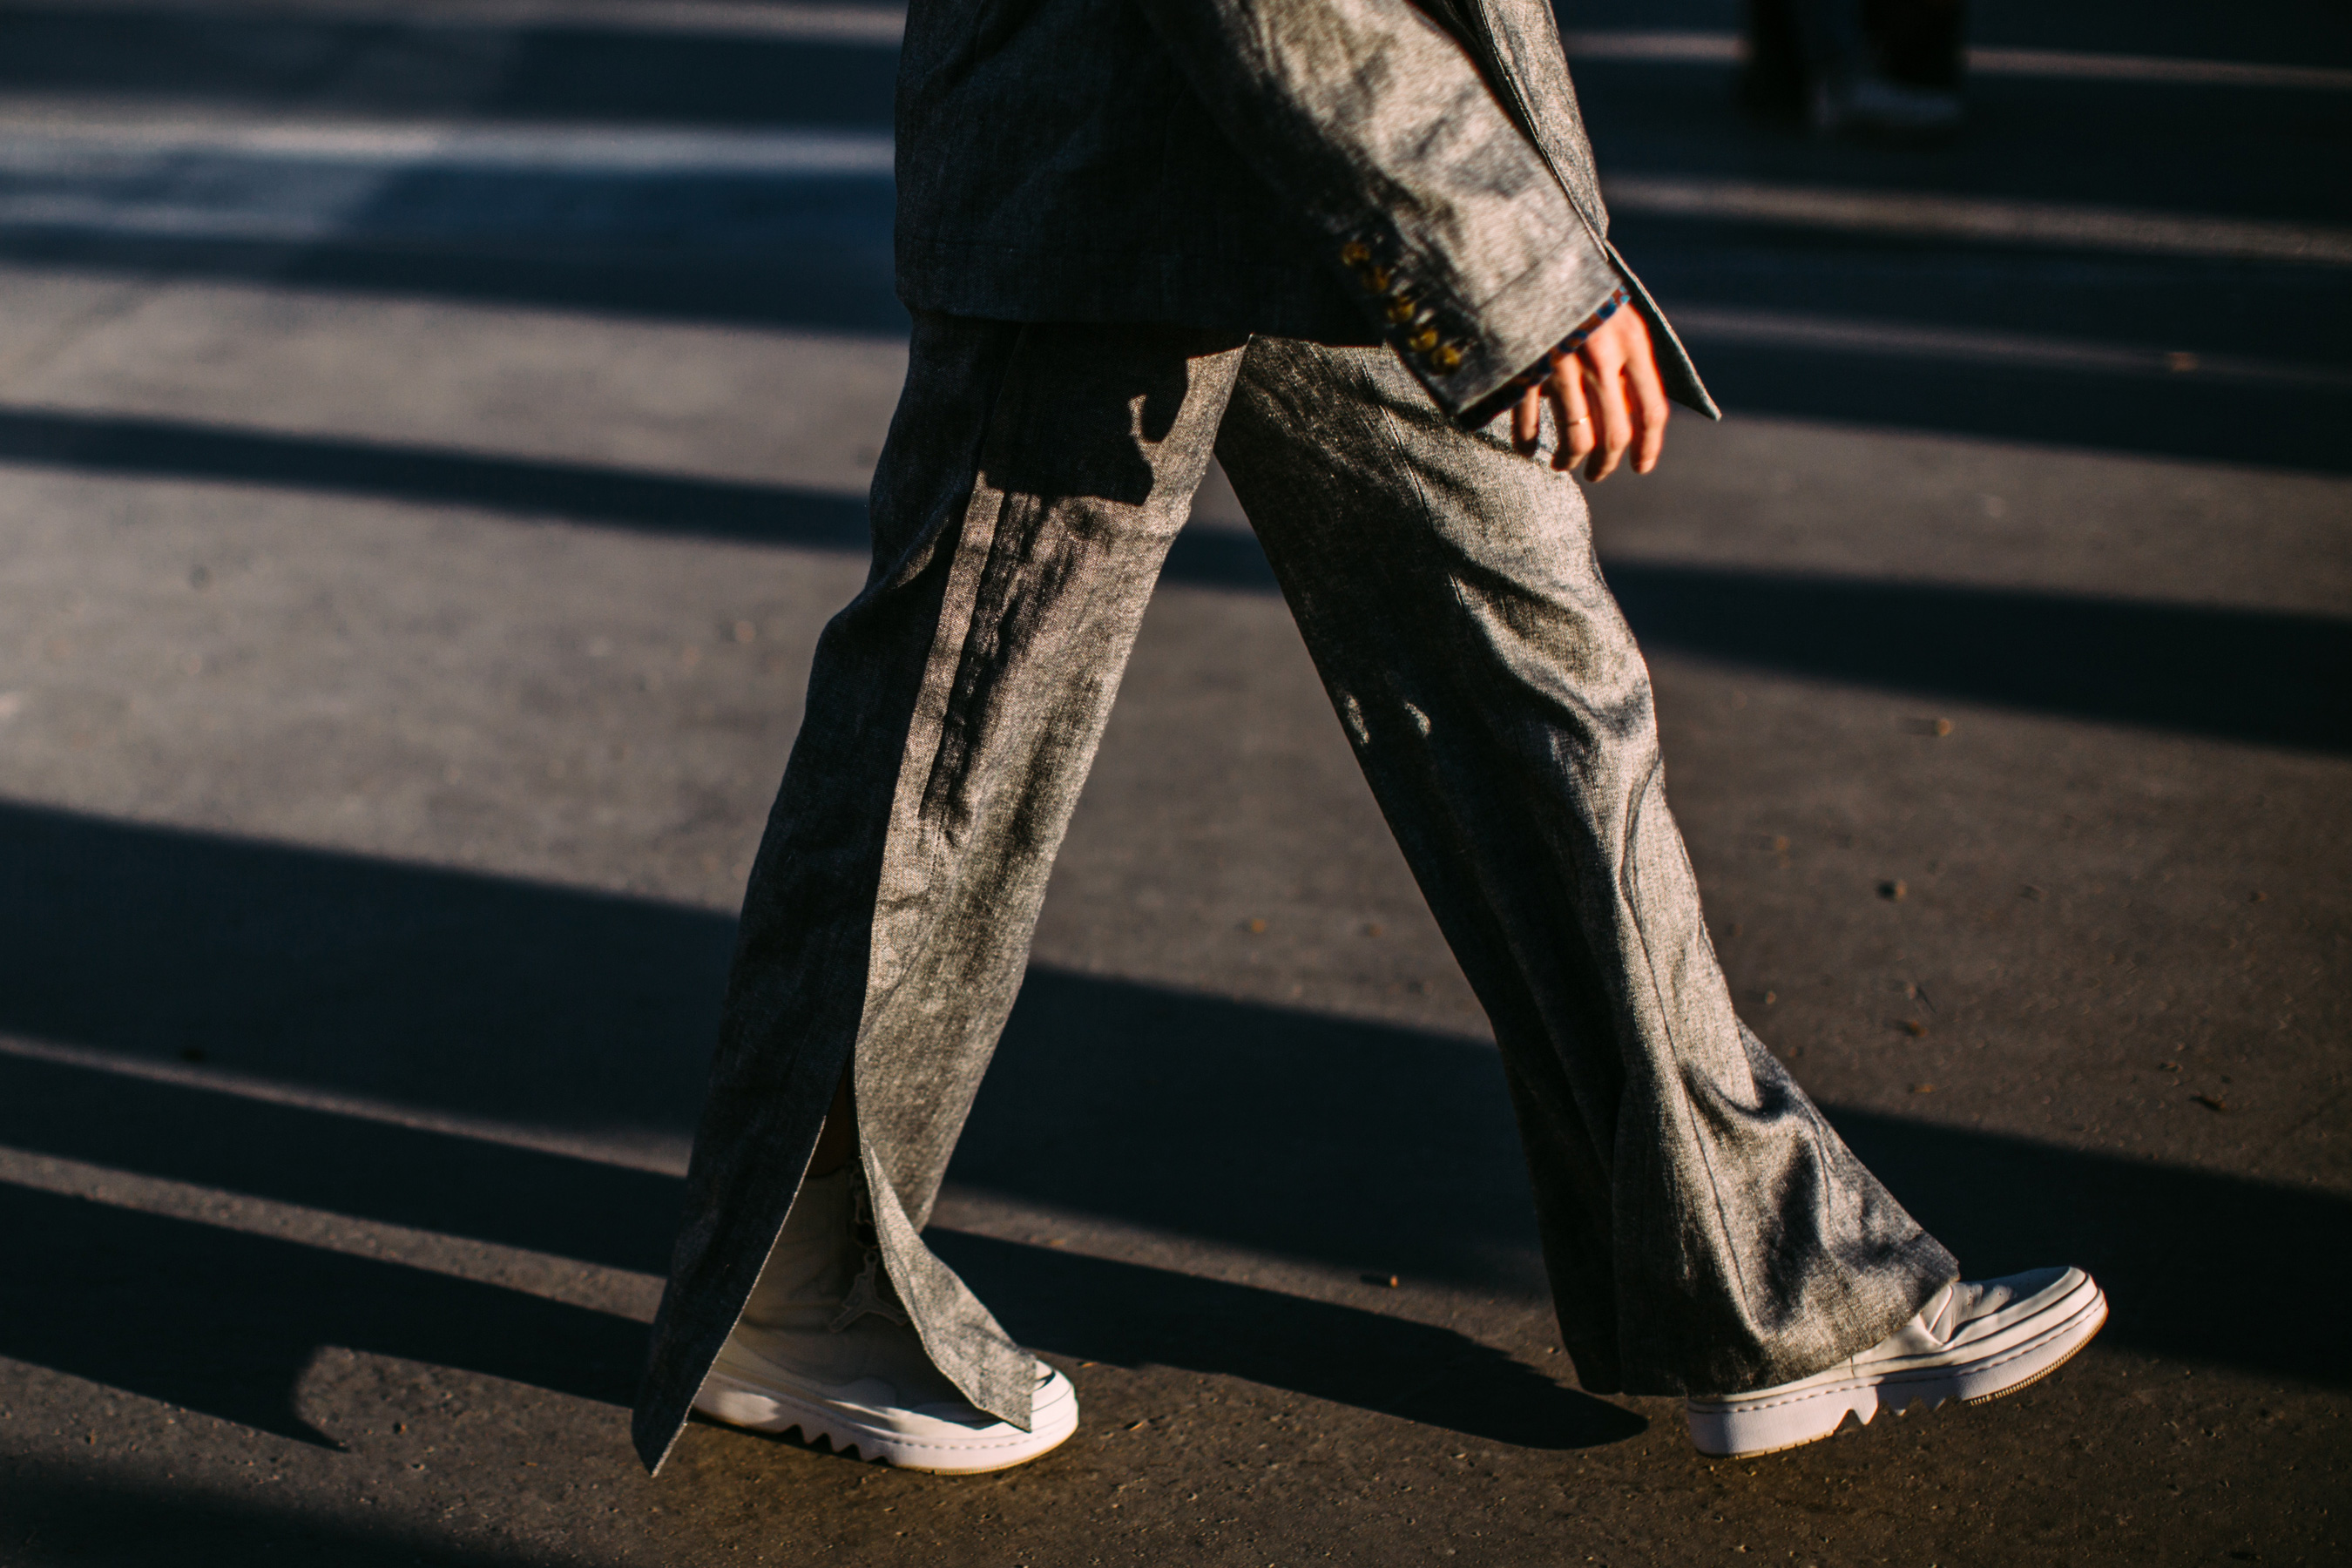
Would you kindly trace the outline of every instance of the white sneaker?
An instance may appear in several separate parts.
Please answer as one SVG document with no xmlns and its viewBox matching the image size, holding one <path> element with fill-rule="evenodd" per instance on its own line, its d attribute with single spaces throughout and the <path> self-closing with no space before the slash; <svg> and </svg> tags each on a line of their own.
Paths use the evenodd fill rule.
<svg viewBox="0 0 2352 1568">
<path fill-rule="evenodd" d="M 1937 136 L 1957 131 L 1964 117 L 1964 100 L 1958 90 L 1911 86 L 1864 73 L 1841 85 L 1825 81 L 1815 88 L 1810 110 L 1813 130 L 1822 134 L 1850 132 L 1900 137 Z"/>
<path fill-rule="evenodd" d="M 797 1428 L 803 1439 L 874 1462 L 940 1473 L 975 1473 L 1016 1466 L 1059 1445 L 1075 1431 L 1078 1414 L 1075 1390 L 1063 1374 L 1038 1362 L 1032 1429 L 1025 1432 L 971 1405 L 932 1364 L 890 1289 L 862 1209 L 865 1196 L 856 1165 L 805 1182 L 741 1317 L 698 1394 L 694 1408 L 719 1422 L 774 1434 Z"/>
<path fill-rule="evenodd" d="M 1914 1402 L 1924 1401 L 1930 1410 L 1954 1398 L 1976 1405 L 2018 1390 L 2055 1370 L 2086 1345 L 2107 1318 L 2105 1296 L 2086 1272 L 2071 1268 L 2042 1269 L 1984 1282 L 1957 1282 L 1938 1293 L 1911 1321 L 1873 1348 L 1802 1380 L 1735 1395 L 1692 1397 L 1685 1402 L 1689 1432 L 1697 1448 L 1710 1456 L 1738 1457 L 1775 1452 L 1830 1436 L 1851 1413 L 1866 1424 L 1884 1406 L 1904 1415 Z"/>
</svg>

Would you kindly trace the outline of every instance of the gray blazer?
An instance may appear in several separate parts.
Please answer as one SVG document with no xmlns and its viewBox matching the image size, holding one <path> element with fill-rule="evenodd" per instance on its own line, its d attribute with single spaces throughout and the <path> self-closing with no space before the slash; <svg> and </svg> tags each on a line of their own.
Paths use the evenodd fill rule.
<svg viewBox="0 0 2352 1568">
<path fill-rule="evenodd" d="M 1670 396 L 1712 417 L 1717 411 L 1664 318 L 1607 238 L 1608 219 L 1556 25 L 1544 0 L 913 0 L 898 91 L 898 284 L 909 307 L 1003 320 L 1129 321 L 1231 328 L 1330 342 L 1391 342 L 1448 414 L 1481 425 L 1509 399 L 1515 382 L 1622 287 L 1651 326 Z"/>
</svg>

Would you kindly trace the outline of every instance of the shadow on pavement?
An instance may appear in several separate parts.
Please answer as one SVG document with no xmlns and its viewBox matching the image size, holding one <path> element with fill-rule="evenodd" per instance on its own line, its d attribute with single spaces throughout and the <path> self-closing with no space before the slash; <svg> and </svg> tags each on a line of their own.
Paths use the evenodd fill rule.
<svg viewBox="0 0 2352 1568">
<path fill-rule="evenodd" d="M 2154 378 L 2068 370 L 2032 370 L 1900 356 L 1847 355 L 1795 347 L 1768 349 L 1716 342 L 1695 333 L 1690 346 L 1721 405 L 1733 412 L 1804 417 L 1865 428 L 1888 426 L 2065 447 L 2284 467 L 2339 475 L 2352 470 L 2352 455 L 2341 434 L 2352 411 L 2352 394 L 2292 385 L 2222 384 L 2190 377 Z"/>
<path fill-rule="evenodd" d="M 488 510 L 646 531 L 863 552 L 870 548 L 865 499 L 773 486 L 334 437 L 281 434 L 177 420 L 47 411 L 0 411 L 0 459 L 122 476 L 198 479 Z"/>
<path fill-rule="evenodd" d="M 630 899 L 122 824 L 19 806 L 0 806 L 0 1032 L 170 1060 L 194 1051 L 212 1062 L 292 1083 L 520 1122 L 595 1131 L 689 1129 L 699 1104 L 734 926 L 726 917 Z"/>
<path fill-rule="evenodd" d="M 938 1228 L 927 1239 L 1025 1342 L 1066 1356 L 1128 1366 L 1157 1365 L 1232 1376 L 1498 1443 L 1547 1450 L 1592 1447 L 1637 1436 L 1648 1424 L 1638 1414 L 1559 1384 L 1550 1376 L 1449 1330 L 1358 1309 L 1150 1268 Z"/>
<path fill-rule="evenodd" d="M 0 807 L 0 1031 L 100 1052 L 79 1066 L 0 1054 L 0 1144 L 649 1273 L 661 1270 L 677 1197 L 671 1177 L 127 1075 L 100 1064 L 169 1061 L 194 1041 L 218 1065 L 312 1091 L 367 1092 L 430 1111 L 484 1114 L 581 1134 L 685 1131 L 693 1117 L 733 922 L 703 911 L 474 875 Z M 1032 973 L 950 1175 L 960 1188 L 1321 1264 L 1541 1299 L 1523 1173 L 1494 1053 L 1475 1041 L 1039 969 Z M 311 1347 L 330 1342 L 479 1371 L 619 1404 L 628 1397 L 643 1334 L 635 1323 L 435 1274 L 19 1188 L 0 1188 L 0 1221 L 17 1249 L 0 1319 L 0 1352 L 297 1434 L 289 1392 Z M 2069 1260 L 2096 1270 L 2116 1303 L 2110 1339 L 2139 1349 L 2331 1384 L 2352 1382 L 2352 1356 L 2339 1335 L 2244 1333 L 2250 1316 L 2294 1317 L 2347 1289 L 2344 1199 L 1853 1111 L 1835 1120 L 1913 1210 L 1980 1274 Z M 1019 1334 L 1055 1351 L 1215 1370 L 1487 1435 L 1592 1429 L 1490 1351 L 1372 1313 L 970 1236 L 941 1237 Z M 1484 1417 L 1391 1369 L 1411 1363 L 1474 1379 Z"/>
<path fill-rule="evenodd" d="M 1607 577 L 1643 647 L 1870 687 L 1930 694 L 2030 710 L 2327 752 L 2352 750 L 2352 619 L 2153 603 L 2045 592 L 1623 563 L 1607 566 Z"/>
<path fill-rule="evenodd" d="M 20 1258 L 39 1260 L 0 1289 L 0 1354 L 306 1443 L 340 1447 L 304 1421 L 296 1406 L 299 1382 L 319 1349 L 331 1346 L 474 1373 L 620 1407 L 630 1404 L 646 1350 L 642 1323 L 505 1288 L 171 1216 L 0 1184 L 0 1224 Z M 939 1247 L 1034 1345 L 1076 1358 L 1221 1373 L 1513 1445 L 1557 1449 L 1613 1441 L 1643 1430 L 1643 1420 L 1454 1332 L 1369 1311 L 1150 1268 L 940 1230 Z M 500 1241 L 562 1245 L 593 1223 L 624 1232 L 626 1253 L 664 1252 L 678 1194 L 675 1179 L 642 1175 L 635 1185 L 665 1200 L 660 1218 L 593 1206 L 613 1190 L 613 1169 L 483 1143 L 460 1171 L 413 1163 L 369 1165 L 374 1191 L 348 1179 L 396 1145 L 382 1128 L 317 1111 L 268 1106 L 268 1120 L 298 1135 L 259 1182 L 223 1184 L 457 1234 L 501 1229 Z M 190 1133 L 190 1121 L 135 1150 L 104 1148 L 141 1171 L 218 1175 L 205 1155 L 255 1121 Z M 472 1177 L 548 1217 L 543 1237 L 476 1219 Z M 49 1150 L 80 1145 L 85 1123 L 16 1142 Z M 222 1097 L 168 1089 L 185 1114 L 218 1111 Z M 355 1147 L 335 1157 L 316 1152 L 356 1131 Z"/>
<path fill-rule="evenodd" d="M 404 296 L 421 295 L 500 305 L 608 314 L 618 317 L 858 332 L 904 338 L 909 320 L 892 281 L 888 238 L 890 192 L 886 184 L 866 191 L 828 191 L 827 204 L 863 208 L 854 235 L 808 232 L 824 215 L 799 212 L 767 234 L 682 255 L 603 236 L 466 247 L 329 239 L 303 244 L 94 235 L 61 230 L 0 230 L 0 261 L 52 268 Z M 774 192 L 761 192 L 761 206 L 773 208 Z"/>
<path fill-rule="evenodd" d="M 671 1174 L 169 1081 L 0 1052 L 0 1145 L 420 1230 L 540 1252 L 602 1267 L 653 1275 L 665 1274 L 682 1193 Z"/>
<path fill-rule="evenodd" d="M 518 1568 L 547 1561 L 538 1554 L 453 1547 L 445 1537 L 401 1532 L 380 1524 L 358 1526 L 327 1517 L 178 1486 L 166 1488 L 126 1477 L 110 1477 L 89 1467 L 17 1460 L 0 1472 L 0 1510 L 11 1533 L 9 1563 L 24 1568 L 146 1568 L 163 1559 L 183 1565 L 278 1564 L 305 1568 Z"/>
<path fill-rule="evenodd" d="M 294 1405 L 298 1383 L 318 1348 L 331 1345 L 505 1378 L 610 1405 L 628 1404 L 644 1361 L 645 1328 L 635 1321 L 507 1289 L 192 1221 L 0 1184 L 0 1226 L 19 1263 L 0 1290 L 0 1357 L 41 1365 L 298 1440 L 339 1447 L 303 1419 Z"/>
<path fill-rule="evenodd" d="M 1627 563 L 1610 566 L 1608 577 L 1645 647 L 1867 686 L 2331 752 L 2352 748 L 2352 620 L 2034 592 Z M 108 474 L 223 480 L 507 511 L 652 532 L 863 552 L 867 538 L 862 500 L 796 489 L 155 419 L 17 409 L 0 413 L 0 458 Z M 1164 571 L 1169 581 L 1270 593 L 1275 582 L 1253 537 L 1194 528 L 1180 535 Z"/>
<path fill-rule="evenodd" d="M 396 21 L 385 14 L 361 17 L 171 6 L 149 10 L 13 5 L 0 14 L 0 90 L 215 105 L 382 117 L 462 113 L 494 120 L 889 128 L 898 61 L 895 43 L 605 26 L 554 20 L 485 22 L 413 10 Z"/>
</svg>

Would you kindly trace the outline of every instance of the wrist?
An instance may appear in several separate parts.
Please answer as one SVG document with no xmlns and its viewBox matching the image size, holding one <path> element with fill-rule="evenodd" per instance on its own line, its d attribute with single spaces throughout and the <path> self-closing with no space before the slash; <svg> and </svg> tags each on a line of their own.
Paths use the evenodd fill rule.
<svg viewBox="0 0 2352 1568">
<path fill-rule="evenodd" d="M 1484 415 L 1480 424 L 1516 402 L 1529 389 L 1541 384 L 1550 374 L 1555 364 L 1576 353 L 1601 327 L 1631 301 L 1627 289 L 1621 284 L 1590 314 L 1538 361 L 1481 400 L 1476 412 Z"/>
<path fill-rule="evenodd" d="M 1547 366 L 1572 354 L 1579 349 L 1630 300 L 1628 291 L 1621 285 L 1589 316 L 1574 329 L 1548 355 Z"/>
</svg>

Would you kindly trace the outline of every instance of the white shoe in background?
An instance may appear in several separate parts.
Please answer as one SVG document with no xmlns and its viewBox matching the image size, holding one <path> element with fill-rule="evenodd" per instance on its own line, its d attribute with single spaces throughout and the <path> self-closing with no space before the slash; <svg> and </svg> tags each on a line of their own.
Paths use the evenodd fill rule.
<svg viewBox="0 0 2352 1568">
<path fill-rule="evenodd" d="M 1808 116 L 1816 133 L 1907 138 L 1946 136 L 1960 128 L 1966 111 L 1961 94 L 1955 89 L 1913 86 L 1866 74 L 1841 82 L 1823 81 L 1814 86 Z"/>
</svg>

